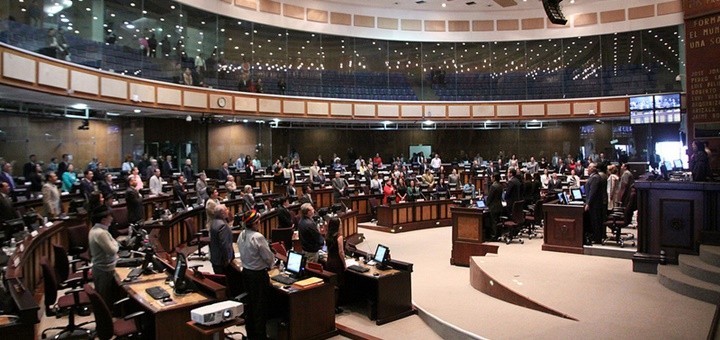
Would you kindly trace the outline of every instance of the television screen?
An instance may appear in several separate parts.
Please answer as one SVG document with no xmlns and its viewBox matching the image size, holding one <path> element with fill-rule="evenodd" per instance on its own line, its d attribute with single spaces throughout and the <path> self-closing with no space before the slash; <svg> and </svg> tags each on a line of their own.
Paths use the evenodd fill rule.
<svg viewBox="0 0 720 340">
<path fill-rule="evenodd" d="M 630 97 L 629 100 L 630 111 L 635 111 L 654 110 L 654 99 L 652 95 L 646 96 Z"/>
<path fill-rule="evenodd" d="M 655 109 L 680 108 L 680 93 L 675 93 L 674 94 L 670 94 L 654 95 L 654 101 Z"/>
<path fill-rule="evenodd" d="M 681 122 L 681 117 L 680 108 L 669 108 L 667 109 L 659 109 L 655 111 L 655 123 L 668 123 Z"/>
<path fill-rule="evenodd" d="M 653 110 L 647 110 L 643 111 L 631 111 L 630 114 L 630 120 L 631 124 L 650 124 L 655 122 Z"/>
</svg>

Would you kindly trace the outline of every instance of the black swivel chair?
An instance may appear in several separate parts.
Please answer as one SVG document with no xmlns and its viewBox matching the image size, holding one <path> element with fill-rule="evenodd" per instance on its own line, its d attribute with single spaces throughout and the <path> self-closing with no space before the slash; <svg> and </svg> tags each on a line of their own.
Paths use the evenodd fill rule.
<svg viewBox="0 0 720 340">
<path fill-rule="evenodd" d="M 632 193 L 628 203 L 621 211 L 614 209 L 612 213 L 608 215 L 607 220 L 603 223 L 610 231 L 606 236 L 606 237 L 603 241 L 603 245 L 605 245 L 609 242 L 613 242 L 623 248 L 628 240 L 634 247 L 636 244 L 634 238 L 634 234 L 630 233 L 623 233 L 621 229 L 629 227 L 631 223 L 634 211 L 634 205 L 630 203 L 637 198 Z"/>
<path fill-rule="evenodd" d="M 95 321 L 90 321 L 75 325 L 75 315 L 80 312 L 90 304 L 89 296 L 80 288 L 76 288 L 66 291 L 64 295 L 58 298 L 58 291 L 59 285 L 55 276 L 55 271 L 51 268 L 47 258 L 43 256 L 40 260 L 40 263 L 43 276 L 44 291 L 45 315 L 49 317 L 54 316 L 59 318 L 66 314 L 68 315 L 68 324 L 63 327 L 53 327 L 43 330 L 41 334 L 42 339 L 47 339 L 47 331 L 57 330 L 61 331 L 52 338 L 58 339 L 64 336 L 69 337 L 78 333 L 84 333 L 88 338 L 92 330 L 82 327 Z M 74 286 L 71 281 L 75 281 L 79 286 L 80 280 L 76 278 L 63 282 L 64 286 Z"/>
<path fill-rule="evenodd" d="M 69 260 L 68 255 L 64 248 L 57 244 L 52 244 L 54 259 L 54 267 L 57 280 L 58 278 L 62 283 L 72 278 L 72 280 L 79 279 L 81 284 L 85 284 L 93 280 L 90 264 L 82 259 L 77 259 Z M 83 265 L 82 267 L 78 267 L 78 265 Z"/>
<path fill-rule="evenodd" d="M 188 254 L 188 261 L 192 258 L 203 260 L 207 260 L 207 253 L 203 252 L 202 248 L 210 243 L 210 239 L 209 236 L 203 236 L 206 234 L 203 232 L 198 230 L 194 218 L 186 218 L 183 222 L 185 225 L 186 231 L 189 239 L 187 242 L 187 246 L 197 246 L 197 251 L 193 254 Z"/>
<path fill-rule="evenodd" d="M 103 340 L 127 338 L 134 338 L 143 339 L 142 329 L 138 317 L 142 316 L 145 312 L 139 311 L 128 315 L 120 319 L 114 320 L 110 310 L 100 295 L 89 285 L 84 285 L 84 292 L 88 297 L 90 301 L 94 315 L 96 324 L 95 337 Z M 115 306 L 130 300 L 129 298 L 124 298 L 114 303 Z"/>
<path fill-rule="evenodd" d="M 525 225 L 522 231 L 525 234 L 527 234 L 529 239 L 539 236 L 543 233 L 543 222 L 544 217 L 543 206 L 543 201 L 542 198 L 529 207 L 530 209 L 524 211 L 525 215 Z"/>
<path fill-rule="evenodd" d="M 294 231 L 293 226 L 288 228 L 279 228 L 271 230 L 271 242 L 281 242 L 286 249 L 292 249 L 292 238 Z"/>
<path fill-rule="evenodd" d="M 501 238 L 506 244 L 510 244 L 514 240 L 518 240 L 521 245 L 525 242 L 519 237 L 520 232 L 526 223 L 525 216 L 523 209 L 524 205 L 524 200 L 513 202 L 511 210 L 510 216 L 501 216 L 501 222 L 498 223 L 501 228 L 502 232 Z"/>
</svg>

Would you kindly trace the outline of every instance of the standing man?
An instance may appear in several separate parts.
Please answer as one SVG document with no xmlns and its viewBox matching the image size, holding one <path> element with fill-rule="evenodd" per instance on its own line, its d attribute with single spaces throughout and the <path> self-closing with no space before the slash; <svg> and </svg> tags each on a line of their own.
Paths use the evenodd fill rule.
<svg viewBox="0 0 720 340">
<path fill-rule="evenodd" d="M 503 185 L 500 183 L 501 177 L 499 173 L 495 173 L 491 176 L 493 181 L 489 189 L 486 201 L 490 214 L 490 240 L 496 240 L 500 235 L 497 225 L 503 212 L 502 197 Z"/>
<path fill-rule="evenodd" d="M 7 221 L 16 218 L 17 216 L 13 207 L 12 202 L 10 195 L 10 188 L 9 183 L 0 180 L 0 220 Z"/>
<path fill-rule="evenodd" d="M 508 211 L 512 210 L 512 205 L 517 201 L 522 200 L 522 184 L 520 180 L 517 175 L 517 170 L 514 168 L 510 168 L 508 172 L 508 178 L 506 192 L 505 200 L 507 204 Z"/>
<path fill-rule="evenodd" d="M 95 188 L 93 180 L 94 173 L 90 170 L 85 170 L 83 179 L 80 181 L 81 191 L 83 194 L 86 200 L 89 200 L 90 195 L 95 191 Z"/>
<path fill-rule="evenodd" d="M 144 220 L 144 209 L 142 201 L 142 197 L 139 192 L 136 188 L 136 183 L 137 179 L 131 176 L 128 187 L 126 191 L 125 196 L 127 211 L 127 215 L 129 223 L 136 223 Z"/>
<path fill-rule="evenodd" d="M 162 182 L 163 180 L 161 176 L 161 171 L 157 166 L 154 170 L 154 174 L 150 177 L 149 181 L 149 185 L 150 191 L 152 194 L 157 195 L 162 194 Z"/>
<path fill-rule="evenodd" d="M 230 175 L 229 168 L 229 166 L 227 162 L 223 162 L 220 170 L 219 171 L 218 179 L 220 180 L 224 180 L 227 179 L 228 175 Z"/>
<path fill-rule="evenodd" d="M 192 181 L 194 180 L 194 176 L 193 172 L 192 163 L 191 159 L 186 159 L 185 164 L 183 168 L 182 173 L 187 181 Z"/>
<path fill-rule="evenodd" d="M 225 274 L 225 269 L 234 258 L 234 253 L 232 245 L 232 234 L 230 226 L 227 225 L 228 210 L 225 205 L 221 204 L 214 207 L 213 218 L 210 224 L 210 232 L 209 230 L 210 240 L 209 246 L 210 252 L 210 261 L 215 274 Z"/>
<path fill-rule="evenodd" d="M 317 226 L 312 218 L 314 216 L 315 210 L 312 205 L 313 204 L 305 203 L 300 206 L 301 217 L 302 216 L 298 224 L 298 233 L 306 261 L 311 262 L 318 262 L 320 258 L 318 251 L 322 248 L 324 241 Z"/>
<path fill-rule="evenodd" d="M 340 170 L 335 172 L 335 177 L 332 181 L 331 185 L 332 184 L 334 196 L 334 202 L 339 203 L 341 197 L 347 196 L 347 189 L 349 185 L 346 179 L 341 178 L 341 174 Z"/>
<path fill-rule="evenodd" d="M 57 187 L 56 183 L 58 179 L 57 175 L 53 172 L 49 172 L 46 176 L 46 182 L 42 188 L 43 199 L 42 197 L 44 209 L 46 213 L 46 217 L 50 219 L 59 217 L 62 212 L 61 207 L 61 196 L 60 192 Z"/>
<path fill-rule="evenodd" d="M 119 244 L 109 233 L 108 228 L 111 224 L 113 219 L 110 208 L 105 205 L 101 205 L 92 212 L 92 221 L 94 225 L 89 232 L 88 240 L 92 263 L 93 282 L 96 290 L 103 299 L 107 305 L 112 305 L 115 300 L 112 291 L 115 267 L 117 260 L 117 253 L 119 249 Z"/>
<path fill-rule="evenodd" d="M 274 256 L 269 247 L 268 242 L 262 234 L 258 232 L 260 216 L 254 209 L 244 213 L 243 218 L 246 227 L 238 238 L 238 244 L 242 266 L 242 280 L 244 287 L 248 294 L 245 311 L 246 315 L 246 331 L 249 339 L 266 339 L 266 310 L 265 306 L 269 303 L 270 285 L 268 270 L 274 263 Z"/>
<path fill-rule="evenodd" d="M 167 155 L 165 160 L 162 165 L 162 176 L 168 178 L 172 177 L 173 173 L 172 157 L 171 155 Z"/>
<path fill-rule="evenodd" d="M 622 207 L 626 207 L 627 206 L 631 191 L 631 187 L 633 186 L 634 182 L 634 178 L 632 172 L 627 168 L 627 163 L 622 163 L 620 172 L 621 171 L 619 187 L 616 194 L 615 201 L 619 202 Z"/>
<path fill-rule="evenodd" d="M 173 186 L 173 192 L 176 199 L 181 201 L 184 206 L 187 205 L 187 194 L 188 190 L 185 186 L 185 178 L 183 174 L 179 175 Z"/>
<path fill-rule="evenodd" d="M 597 243 L 602 243 L 602 240 L 605 234 L 605 227 L 603 224 L 604 211 L 603 202 L 603 193 L 606 192 L 606 186 L 602 186 L 602 179 L 598 171 L 596 163 L 589 163 L 587 170 L 590 175 L 585 185 L 586 196 L 585 209 L 586 215 L 589 222 L 588 225 L 591 228 L 585 232 L 587 238 L 586 243 L 594 242 Z"/>
<path fill-rule="evenodd" d="M 36 165 L 37 163 L 35 154 L 31 154 L 29 157 L 29 162 L 24 164 L 23 169 L 23 177 L 24 175 L 26 181 L 29 179 L 30 175 L 36 171 Z"/>
</svg>

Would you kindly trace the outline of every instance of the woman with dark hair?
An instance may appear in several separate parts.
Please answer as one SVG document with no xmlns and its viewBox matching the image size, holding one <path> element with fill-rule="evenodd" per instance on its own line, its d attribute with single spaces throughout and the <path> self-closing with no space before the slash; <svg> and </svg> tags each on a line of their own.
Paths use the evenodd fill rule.
<svg viewBox="0 0 720 340">
<path fill-rule="evenodd" d="M 692 173 L 692 177 L 693 181 L 707 181 L 710 174 L 710 168 L 708 155 L 705 149 L 705 143 L 700 141 L 695 140 L 692 145 L 693 153 L 690 158 L 689 163 L 689 167 Z"/>
<path fill-rule="evenodd" d="M 325 244 L 327 245 L 327 249 L 326 270 L 335 273 L 337 276 L 337 287 L 339 292 L 342 292 L 342 288 L 344 283 L 344 276 L 343 274 L 346 268 L 344 248 L 344 239 L 341 231 L 340 230 L 340 219 L 336 217 L 332 217 L 328 222 Z M 336 299 L 336 313 L 340 311 L 337 306 L 340 300 L 339 295 Z"/>
</svg>

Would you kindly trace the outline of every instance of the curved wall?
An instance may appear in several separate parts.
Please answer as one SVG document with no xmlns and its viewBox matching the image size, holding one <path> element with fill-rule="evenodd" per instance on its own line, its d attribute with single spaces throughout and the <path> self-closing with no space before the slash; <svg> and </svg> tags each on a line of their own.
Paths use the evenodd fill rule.
<svg viewBox="0 0 720 340">
<path fill-rule="evenodd" d="M 563 4 L 563 12 L 568 21 L 565 26 L 555 25 L 548 21 L 541 3 L 537 1 L 527 9 L 482 11 L 478 9 L 448 11 L 418 10 L 406 10 L 315 1 L 286 0 L 282 1 L 258 0 L 177 0 L 180 3 L 218 14 L 274 26 L 311 32 L 357 37 L 419 42 L 430 41 L 448 42 L 503 41 L 584 36 L 621 32 L 680 24 L 683 22 L 681 1 L 633 0 L 579 1 L 575 4 Z"/>
</svg>

